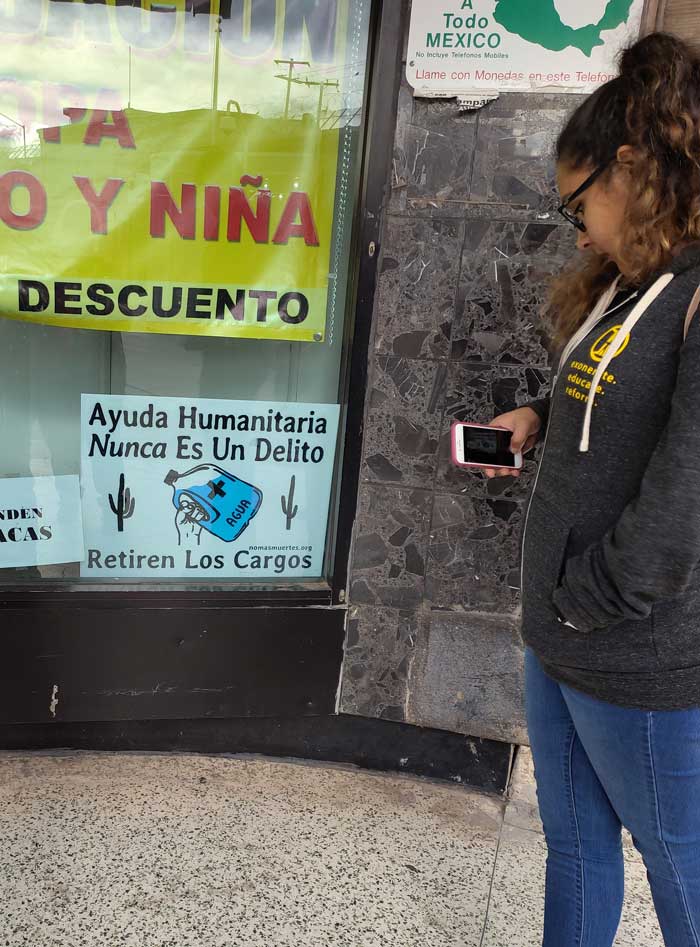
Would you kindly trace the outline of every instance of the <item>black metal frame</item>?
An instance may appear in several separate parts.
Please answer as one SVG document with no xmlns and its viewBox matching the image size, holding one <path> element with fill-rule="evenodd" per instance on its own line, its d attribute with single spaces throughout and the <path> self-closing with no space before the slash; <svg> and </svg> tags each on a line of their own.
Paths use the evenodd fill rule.
<svg viewBox="0 0 700 947">
<path fill-rule="evenodd" d="M 324 580 L 276 583 L 271 580 L 228 587 L 199 585 L 189 588 L 183 583 L 173 583 L 172 590 L 164 583 L 121 583 L 118 588 L 96 583 L 93 589 L 86 583 L 0 584 L 0 608 L 18 605 L 36 607 L 63 605 L 68 608 L 201 606 L 238 607 L 262 606 L 293 607 L 343 604 L 345 597 L 352 530 L 357 507 L 368 354 L 374 293 L 376 285 L 380 227 L 390 165 L 399 82 L 404 18 L 406 11 L 406 0 L 375 0 L 372 12 L 365 117 L 365 134 L 359 213 L 353 245 L 356 264 L 354 276 L 355 292 L 349 294 L 349 332 L 350 357 L 346 378 L 341 381 L 341 401 L 347 408 L 341 488 L 338 506 L 336 540 L 330 584 Z"/>
<path fill-rule="evenodd" d="M 344 448 L 343 481 L 338 513 L 332 589 L 333 604 L 345 601 L 351 537 L 357 508 L 369 349 L 380 246 L 379 241 L 384 208 L 388 193 L 400 75 L 405 18 L 407 11 L 406 0 L 381 0 L 376 6 L 369 74 L 370 78 L 366 120 L 367 126 L 360 205 L 361 217 L 355 249 L 357 276 L 352 347 L 345 387 L 345 400 L 348 406 Z"/>
</svg>

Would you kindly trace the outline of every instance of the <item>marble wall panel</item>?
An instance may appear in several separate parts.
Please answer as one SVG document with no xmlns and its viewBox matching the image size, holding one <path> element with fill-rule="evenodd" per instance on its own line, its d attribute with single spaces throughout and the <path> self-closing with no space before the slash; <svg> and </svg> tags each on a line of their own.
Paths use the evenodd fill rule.
<svg viewBox="0 0 700 947">
<path fill-rule="evenodd" d="M 377 353 L 401 355 L 414 358 L 440 358 L 449 355 L 451 326 L 454 319 L 461 253 L 464 237 L 464 223 L 460 221 L 423 219 L 390 216 L 386 221 L 375 314 L 376 325 L 374 346 Z"/>
<path fill-rule="evenodd" d="M 443 217 L 460 217 L 468 206 L 475 149 L 477 121 L 474 113 L 460 112 L 454 100 L 439 100 L 413 99 L 411 90 L 404 77 L 400 91 L 401 117 L 408 115 L 408 98 L 412 101 L 410 122 L 397 131 L 393 161 L 390 212 L 420 216 Z"/>
<path fill-rule="evenodd" d="M 480 111 L 470 195 L 470 199 L 510 208 L 528 219 L 553 219 L 558 200 L 555 176 L 555 145 L 557 137 L 572 107 L 580 101 L 579 97 L 559 96 L 530 97 L 528 102 L 522 95 L 503 95 L 498 101 Z"/>
<path fill-rule="evenodd" d="M 439 493 L 435 495 L 426 572 L 425 595 L 431 607 L 454 611 L 467 610 L 495 613 L 514 614 L 518 611 L 520 546 L 523 512 L 523 502 L 502 497 L 484 499 L 461 495 Z"/>
<path fill-rule="evenodd" d="M 410 672 L 421 632 L 421 616 L 412 610 L 406 611 L 382 607 L 352 606 L 349 612 L 340 707 L 340 712 L 404 722 Z"/>
<path fill-rule="evenodd" d="M 523 117 L 544 115 L 556 118 L 558 115 L 562 123 L 587 96 L 579 94 L 548 92 L 541 92 L 534 95 L 528 92 L 506 92 L 488 106 L 488 111 L 480 113 L 497 119 L 504 118 Z"/>
<path fill-rule="evenodd" d="M 575 233 L 569 225 L 498 220 L 466 220 L 466 232 L 460 270 L 460 280 L 451 338 L 451 357 L 467 361 L 547 367 L 549 361 L 549 326 L 542 316 L 551 278 L 571 260 L 575 252 Z"/>
<path fill-rule="evenodd" d="M 379 355 L 375 360 L 372 383 L 368 394 L 369 402 L 363 450 L 362 478 L 376 482 L 389 482 L 432 488 L 436 468 L 447 367 L 446 363 Z"/>
<path fill-rule="evenodd" d="M 391 184 L 392 194 L 392 200 L 398 196 L 403 180 L 401 172 L 402 161 L 399 157 L 405 153 L 407 131 L 412 123 L 414 104 L 414 99 L 411 87 L 407 83 L 404 68 L 402 75 L 397 104 L 397 121 L 394 139 L 394 160 L 392 166 Z M 401 210 L 399 207 L 389 209 Z M 396 189 L 397 195 L 393 194 Z"/>
<path fill-rule="evenodd" d="M 350 597 L 351 604 L 382 605 L 403 609 L 417 609 L 422 603 L 424 595 L 425 570 L 432 503 L 432 491 L 397 488 L 364 483 L 361 488 L 359 506 L 355 524 L 352 557 L 352 573 Z"/>
<path fill-rule="evenodd" d="M 523 690 L 523 652 L 516 621 L 503 616 L 492 616 L 476 613 L 465 615 L 443 612 L 432 612 L 430 618 L 430 634 L 420 639 L 413 668 L 408 708 L 409 720 L 421 725 L 522 744 L 527 743 Z"/>
<path fill-rule="evenodd" d="M 401 121 L 395 140 L 390 211 L 417 217 L 458 217 L 471 212 L 514 217 L 518 219 L 556 222 L 557 199 L 554 156 L 556 139 L 568 116 L 583 98 L 576 95 L 543 95 L 535 97 L 517 93 L 507 93 L 477 112 L 462 112 L 454 99 L 436 100 L 412 99 L 412 90 L 402 75 L 399 116 Z"/>
</svg>

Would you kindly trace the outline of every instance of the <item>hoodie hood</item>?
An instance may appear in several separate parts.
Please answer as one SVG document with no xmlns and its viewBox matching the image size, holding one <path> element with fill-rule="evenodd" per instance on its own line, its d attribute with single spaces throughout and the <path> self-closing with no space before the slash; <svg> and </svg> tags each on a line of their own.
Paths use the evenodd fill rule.
<svg viewBox="0 0 700 947">
<path fill-rule="evenodd" d="M 624 344 L 627 337 L 647 311 L 670 284 L 675 277 L 700 265 L 700 244 L 692 244 L 676 255 L 671 263 L 662 274 L 655 276 L 624 302 L 628 302 L 635 296 L 639 299 L 626 318 L 599 364 L 591 384 L 591 396 L 588 401 L 583 422 L 579 447 L 579 452 L 587 452 L 590 444 L 590 434 L 596 391 L 610 364 Z M 601 298 L 589 316 L 570 340 L 562 352 L 554 382 L 555 386 L 563 366 L 571 353 L 602 319 L 611 314 L 610 306 L 617 294 L 621 279 L 619 275 Z M 692 300 L 685 326 L 686 335 L 691 317 L 700 302 L 700 291 Z"/>
</svg>

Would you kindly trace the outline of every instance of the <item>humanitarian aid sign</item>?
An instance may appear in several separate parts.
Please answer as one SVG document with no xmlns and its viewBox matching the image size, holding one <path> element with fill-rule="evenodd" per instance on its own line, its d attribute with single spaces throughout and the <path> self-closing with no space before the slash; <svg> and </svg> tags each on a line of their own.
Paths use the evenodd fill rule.
<svg viewBox="0 0 700 947">
<path fill-rule="evenodd" d="M 413 0 L 407 60 L 407 78 L 417 96 L 458 96 L 466 107 L 476 107 L 503 91 L 530 91 L 587 92 L 616 75 L 615 58 L 621 47 L 638 38 L 645 0 L 473 0 L 449 0 L 436 4 L 430 0 Z"/>
<path fill-rule="evenodd" d="M 227 578 L 248 579 L 322 576 L 330 497 L 339 419 L 339 405 L 95 395 L 83 395 L 81 421 L 81 476 L 85 545 L 82 578 Z"/>
<path fill-rule="evenodd" d="M 5 80 L 0 80 L 0 112 L 19 116 L 0 123 L 0 316 L 41 324 L 103 330 L 313 341 L 324 338 L 328 298 L 339 130 L 321 109 L 300 98 L 293 56 L 337 64 L 342 57 L 343 3 L 331 3 L 333 17 L 304 12 L 307 5 L 289 3 L 264 23 L 257 12 L 251 24 L 230 12 L 220 22 L 215 10 L 197 16 L 184 2 L 131 10 L 112 4 L 49 4 L 47 0 L 31 0 L 0 16 Z M 251 26 L 268 31 L 265 45 L 250 34 Z"/>
</svg>

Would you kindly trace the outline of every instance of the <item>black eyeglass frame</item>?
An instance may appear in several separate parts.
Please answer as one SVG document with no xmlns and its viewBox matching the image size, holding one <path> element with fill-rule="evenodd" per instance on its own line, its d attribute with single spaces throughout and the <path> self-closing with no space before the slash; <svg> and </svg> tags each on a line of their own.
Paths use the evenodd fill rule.
<svg viewBox="0 0 700 947">
<path fill-rule="evenodd" d="M 582 233 L 586 233 L 587 229 L 585 223 L 572 213 L 567 210 L 568 206 L 580 197 L 585 191 L 589 189 L 602 174 L 607 170 L 614 159 L 601 165 L 568 197 L 567 197 L 557 209 L 557 212 Z"/>
</svg>

